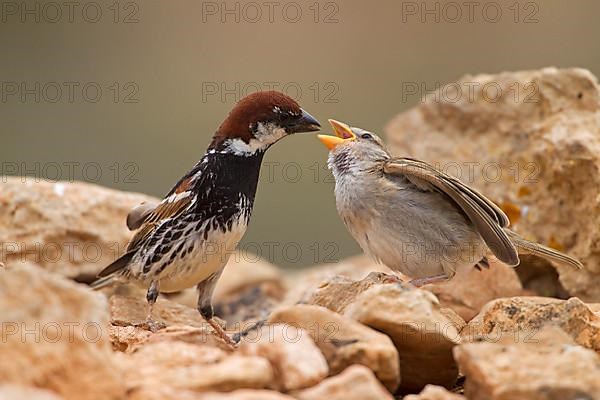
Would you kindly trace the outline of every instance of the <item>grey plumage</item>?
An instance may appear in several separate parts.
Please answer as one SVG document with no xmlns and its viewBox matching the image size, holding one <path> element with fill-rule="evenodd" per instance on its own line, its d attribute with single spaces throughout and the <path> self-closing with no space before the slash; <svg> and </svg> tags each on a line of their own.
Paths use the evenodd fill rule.
<svg viewBox="0 0 600 400">
<path fill-rule="evenodd" d="M 501 209 L 480 193 L 457 179 L 442 172 L 422 161 L 410 158 L 394 158 L 389 154 L 380 138 L 370 132 L 330 120 L 339 139 L 321 138 L 330 149 L 329 166 L 335 178 L 336 205 L 340 216 L 350 232 L 365 252 L 386 265 L 411 277 L 420 279 L 442 275 L 452 277 L 459 265 L 485 265 L 484 259 L 490 252 L 507 265 L 515 266 L 519 264 L 518 252 L 534 254 L 556 262 L 580 268 L 581 262 L 547 247 L 527 241 L 508 229 L 509 220 Z"/>
</svg>

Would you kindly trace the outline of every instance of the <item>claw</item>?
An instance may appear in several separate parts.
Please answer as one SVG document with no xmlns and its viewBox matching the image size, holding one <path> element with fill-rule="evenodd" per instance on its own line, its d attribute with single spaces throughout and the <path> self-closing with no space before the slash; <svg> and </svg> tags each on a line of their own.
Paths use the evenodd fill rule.
<svg viewBox="0 0 600 400">
<path fill-rule="evenodd" d="M 438 275 L 422 278 L 417 278 L 410 281 L 409 283 L 418 288 L 428 284 L 447 282 L 448 278 L 449 277 L 444 274 L 440 274 L 442 275 Z"/>
<path fill-rule="evenodd" d="M 226 344 L 230 346 L 232 350 L 236 348 L 237 344 L 223 329 L 215 320 L 211 318 L 212 319 L 205 319 L 208 323 L 213 329 L 218 337 L 220 337 Z"/>
<path fill-rule="evenodd" d="M 149 317 L 144 322 L 136 324 L 133 326 L 137 327 L 153 332 L 151 333 L 155 333 L 162 329 L 166 328 L 166 324 L 162 322 L 154 320 L 153 319 Z"/>
<path fill-rule="evenodd" d="M 484 256 L 475 266 L 475 268 L 480 271 L 481 271 L 484 269 L 489 269 L 490 267 L 490 265 L 488 259 L 485 257 Z"/>
</svg>

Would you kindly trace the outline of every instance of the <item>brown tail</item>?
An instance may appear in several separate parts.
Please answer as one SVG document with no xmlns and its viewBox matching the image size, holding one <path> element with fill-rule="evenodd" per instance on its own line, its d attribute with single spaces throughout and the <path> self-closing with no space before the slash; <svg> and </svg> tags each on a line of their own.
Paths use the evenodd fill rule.
<svg viewBox="0 0 600 400">
<path fill-rule="evenodd" d="M 583 268 L 583 264 L 578 260 L 558 251 L 537 243 L 531 242 L 523 238 L 514 232 L 507 229 L 504 229 L 515 246 L 516 246 L 520 253 L 535 255 L 557 263 L 570 266 L 579 269 Z"/>
</svg>

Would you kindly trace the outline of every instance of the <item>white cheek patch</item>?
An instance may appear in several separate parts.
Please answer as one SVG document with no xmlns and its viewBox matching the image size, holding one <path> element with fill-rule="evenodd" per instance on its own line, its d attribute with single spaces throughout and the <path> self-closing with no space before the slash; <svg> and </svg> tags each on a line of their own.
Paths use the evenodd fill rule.
<svg viewBox="0 0 600 400">
<path fill-rule="evenodd" d="M 255 133 L 256 138 L 250 139 L 249 144 L 240 139 L 231 139 L 227 141 L 227 150 L 237 155 L 250 155 L 255 153 L 258 151 L 263 151 L 276 142 L 287 135 L 285 129 L 272 123 L 265 124 L 259 123 Z"/>
<path fill-rule="evenodd" d="M 258 141 L 270 144 L 272 144 L 284 137 L 286 133 L 285 129 L 275 124 L 271 123 L 266 124 L 258 123 L 256 134 L 255 134 Z"/>
</svg>

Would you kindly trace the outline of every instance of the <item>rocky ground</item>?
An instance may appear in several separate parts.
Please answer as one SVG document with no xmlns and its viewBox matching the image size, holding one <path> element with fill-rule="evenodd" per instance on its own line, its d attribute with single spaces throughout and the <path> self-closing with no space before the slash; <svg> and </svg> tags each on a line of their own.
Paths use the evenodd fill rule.
<svg viewBox="0 0 600 400">
<path fill-rule="evenodd" d="M 481 83 L 471 99 L 446 98 L 429 100 L 394 119 L 387 132 L 394 151 L 441 163 L 455 162 L 466 173 L 472 160 L 510 172 L 514 163 L 533 162 L 541 166 L 534 181 L 474 175 L 471 183 L 506 208 L 518 232 L 579 257 L 585 263 L 584 271 L 572 271 L 527 258 L 515 270 L 492 260 L 490 270 L 462 269 L 452 281 L 418 289 L 390 278 L 388 269 L 361 256 L 287 275 L 266 261 L 232 257 L 215 293 L 216 311 L 230 333 L 241 340 L 234 350 L 219 340 L 194 308 L 196 300 L 193 290 L 159 298 L 154 313 L 167 327 L 155 333 L 133 326 L 146 318 L 145 294 L 132 287 L 119 287 L 96 293 L 86 286 L 97 272 L 123 250 L 129 236 L 123 220 L 130 207 L 152 199 L 80 183 L 52 183 L 5 177 L 0 192 L 0 238 L 2 245 L 0 276 L 1 355 L 0 360 L 0 399 L 49 399 L 315 400 L 319 399 L 494 400 L 553 400 L 600 399 L 600 239 L 599 227 L 600 103 L 596 79 L 584 70 L 547 70 L 465 78 L 460 82 Z M 506 89 L 494 104 L 480 92 L 491 81 Z M 508 88 L 535 87 L 532 95 L 517 100 Z"/>
</svg>

